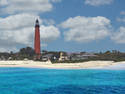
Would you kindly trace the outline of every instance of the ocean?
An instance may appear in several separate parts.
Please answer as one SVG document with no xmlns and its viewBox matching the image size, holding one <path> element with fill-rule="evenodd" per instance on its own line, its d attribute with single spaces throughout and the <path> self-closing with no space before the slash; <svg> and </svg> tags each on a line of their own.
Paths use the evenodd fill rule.
<svg viewBox="0 0 125 94">
<path fill-rule="evenodd" d="M 49 69 L 31 68 L 0 68 L 0 94 L 125 94 L 125 70 L 104 70 L 98 69 L 100 70 L 94 69 L 90 69 L 92 70 L 86 69 L 69 70 L 57 69 Z"/>
</svg>

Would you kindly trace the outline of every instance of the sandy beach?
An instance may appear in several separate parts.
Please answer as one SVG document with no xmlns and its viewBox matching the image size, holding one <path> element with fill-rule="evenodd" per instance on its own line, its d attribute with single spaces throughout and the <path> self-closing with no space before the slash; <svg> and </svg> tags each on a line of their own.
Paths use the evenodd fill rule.
<svg viewBox="0 0 125 94">
<path fill-rule="evenodd" d="M 125 69 L 125 62 L 121 62 L 105 61 L 91 61 L 79 63 L 61 63 L 53 64 L 49 61 L 45 62 L 33 61 L 0 61 L 0 67 L 22 67 L 37 68 L 43 68 L 58 69 Z"/>
</svg>

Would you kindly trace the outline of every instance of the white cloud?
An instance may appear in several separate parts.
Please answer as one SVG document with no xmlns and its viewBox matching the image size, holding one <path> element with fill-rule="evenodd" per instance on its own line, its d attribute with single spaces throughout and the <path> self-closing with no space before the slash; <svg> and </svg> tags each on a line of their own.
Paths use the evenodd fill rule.
<svg viewBox="0 0 125 94">
<path fill-rule="evenodd" d="M 55 23 L 56 22 L 52 19 L 43 19 L 43 23 L 46 25 L 54 25 Z"/>
<path fill-rule="evenodd" d="M 107 5 L 111 4 L 113 1 L 114 0 L 85 0 L 85 4 L 91 5 L 94 6 Z"/>
<path fill-rule="evenodd" d="M 55 3 L 56 2 L 61 2 L 63 0 L 50 0 L 50 1 Z"/>
<path fill-rule="evenodd" d="M 19 44 L 29 45 L 32 40 L 31 41 L 30 36 L 34 35 L 33 34 L 33 28 L 29 27 L 31 28 L 25 28 L 14 30 L 10 30 L 0 31 L 1 32 L 0 39 L 2 41 L 9 41 L 5 43 L 9 44 L 8 43 L 8 42 L 12 43 Z"/>
<path fill-rule="evenodd" d="M 125 11 L 121 11 L 120 13 L 121 15 L 125 15 Z"/>
<path fill-rule="evenodd" d="M 125 17 L 121 18 L 117 18 L 117 21 L 120 22 L 125 22 Z"/>
<path fill-rule="evenodd" d="M 121 44 L 125 44 L 125 27 L 120 27 L 118 31 L 112 34 L 111 39 L 115 42 Z"/>
<path fill-rule="evenodd" d="M 8 4 L 7 0 L 0 0 L 0 6 L 3 6 Z"/>
<path fill-rule="evenodd" d="M 110 24 L 110 20 L 104 17 L 99 16 L 97 17 L 90 17 L 76 16 L 78 17 L 70 18 L 62 23 L 61 26 L 61 27 L 65 29 L 64 36 L 66 41 L 74 41 L 83 43 L 85 42 L 89 42 L 95 40 L 102 39 L 109 35 L 110 33 L 111 26 Z"/>
<path fill-rule="evenodd" d="M 42 43 L 41 45 L 42 49 L 43 47 L 47 47 L 47 44 Z"/>
<path fill-rule="evenodd" d="M 0 18 L 0 30 L 5 30 L 18 29 L 28 27 L 33 26 L 35 22 L 34 22 L 37 18 L 40 19 L 40 23 L 42 23 L 40 17 L 36 15 L 27 14 L 23 13 L 23 14 L 12 15 L 5 18 Z"/>
<path fill-rule="evenodd" d="M 11 52 L 12 51 L 17 52 L 19 50 L 15 47 L 2 47 L 4 48 L 0 47 L 0 52 Z"/>
<path fill-rule="evenodd" d="M 8 14 L 13 14 L 25 12 L 26 13 L 38 13 L 36 14 L 40 13 L 47 12 L 52 10 L 53 6 L 51 2 L 56 2 L 61 0 L 0 0 L 0 3 L 1 13 Z"/>
<path fill-rule="evenodd" d="M 60 32 L 59 32 L 58 28 L 54 27 L 53 25 L 49 26 L 46 26 L 42 25 L 40 29 L 41 31 L 40 36 L 41 34 L 41 40 L 44 42 L 49 42 L 55 40 L 60 36 Z"/>
<path fill-rule="evenodd" d="M 121 11 L 120 14 L 121 15 L 123 15 L 123 17 L 118 17 L 116 20 L 119 22 L 125 22 L 125 16 L 124 18 L 125 12 L 125 11 Z"/>
<path fill-rule="evenodd" d="M 0 44 L 3 46 L 0 46 L 0 49 L 6 48 L 6 51 L 8 51 L 9 49 L 13 50 L 11 49 L 16 49 L 20 46 L 25 45 L 25 46 L 29 46 L 33 45 L 34 35 L 34 31 L 35 21 L 37 17 L 40 20 L 41 24 L 40 30 L 41 36 L 41 42 L 44 42 L 44 44 L 52 41 L 57 39 L 59 37 L 60 33 L 58 29 L 54 26 L 53 25 L 47 26 L 42 25 L 42 19 L 40 19 L 40 17 L 35 15 L 27 14 L 17 14 L 19 15 L 15 15 L 4 18 L 0 18 Z"/>
</svg>

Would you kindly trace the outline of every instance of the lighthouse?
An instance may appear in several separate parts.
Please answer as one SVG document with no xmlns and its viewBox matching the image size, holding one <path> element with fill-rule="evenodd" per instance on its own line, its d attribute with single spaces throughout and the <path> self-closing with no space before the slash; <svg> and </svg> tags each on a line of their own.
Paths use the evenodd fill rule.
<svg viewBox="0 0 125 94">
<path fill-rule="evenodd" d="M 37 59 L 40 59 L 40 53 L 41 55 L 40 48 L 40 27 L 38 19 L 37 18 L 35 25 L 35 33 L 34 46 L 35 54 L 37 55 Z"/>
</svg>

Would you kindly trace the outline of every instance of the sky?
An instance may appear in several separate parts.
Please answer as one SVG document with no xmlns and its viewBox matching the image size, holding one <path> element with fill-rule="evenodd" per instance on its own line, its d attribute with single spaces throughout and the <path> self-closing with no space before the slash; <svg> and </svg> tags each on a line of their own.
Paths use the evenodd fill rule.
<svg viewBox="0 0 125 94">
<path fill-rule="evenodd" d="M 40 25 L 40 33 L 41 39 L 40 37 L 41 45 L 41 50 L 56 51 L 78 52 L 82 51 L 91 52 L 97 52 L 111 50 L 118 50 L 124 52 L 125 52 L 125 0 L 0 0 L 0 52 L 6 52 L 15 51 L 13 52 L 19 51 L 20 48 L 27 47 L 27 46 L 34 47 L 34 33 L 35 33 L 34 29 L 36 19 L 39 19 Z"/>
</svg>

